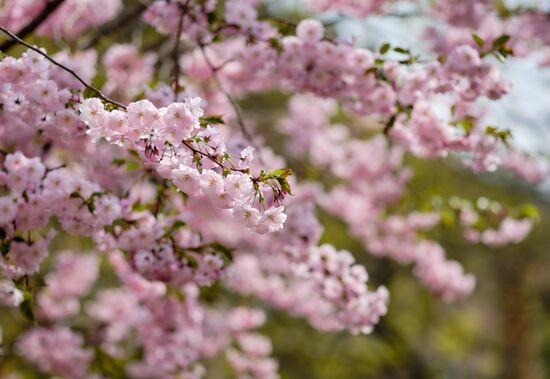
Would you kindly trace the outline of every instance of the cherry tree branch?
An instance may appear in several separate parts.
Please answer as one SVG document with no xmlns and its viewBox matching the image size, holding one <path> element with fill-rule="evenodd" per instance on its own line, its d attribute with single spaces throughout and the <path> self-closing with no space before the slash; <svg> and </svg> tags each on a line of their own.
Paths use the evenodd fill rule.
<svg viewBox="0 0 550 379">
<path fill-rule="evenodd" d="M 206 153 L 195 148 L 191 145 L 189 141 L 184 140 L 183 142 L 182 140 L 183 145 L 185 146 L 194 153 L 209 159 L 210 160 L 216 164 L 221 168 L 225 170 L 228 169 L 232 171 L 240 172 L 245 174 L 248 173 L 248 169 L 240 169 L 232 167 L 227 167 L 214 156 L 210 154 Z"/>
<path fill-rule="evenodd" d="M 28 24 L 21 30 L 16 34 L 22 39 L 29 35 L 45 21 L 65 0 L 54 0 L 47 3 L 45 8 Z M 5 42 L 0 46 L 0 51 L 4 52 L 8 50 L 14 46 L 18 42 L 12 39 Z"/>
<path fill-rule="evenodd" d="M 80 82 L 84 86 L 94 92 L 100 99 L 117 107 L 123 109 L 128 109 L 125 105 L 109 98 L 102 93 L 101 91 L 85 81 L 73 70 L 58 62 L 53 58 L 38 48 L 29 44 L 7 29 L 0 25 L 0 30 L 14 40 L 14 43 L 18 43 L 34 51 L 42 56 L 56 66 L 59 67 L 70 74 Z M 246 173 L 248 170 L 239 169 L 232 167 L 226 167 L 215 157 L 209 154 L 196 149 L 184 140 L 183 144 L 194 153 L 200 155 L 209 159 L 224 169 Z M 245 130 L 240 109 L 236 101 L 222 86 L 218 78 L 216 76 L 216 82 L 220 89 L 228 98 L 234 107 L 238 115 L 243 133 L 247 138 L 251 139 L 250 135 Z M 209 65 L 215 74 L 216 72 L 213 65 L 205 55 Z M 200 49 L 204 52 L 202 45 Z M 179 47 L 174 50 L 178 51 Z"/>
<path fill-rule="evenodd" d="M 104 101 L 113 105 L 119 108 L 126 109 L 126 106 L 120 103 L 105 96 L 101 91 L 85 81 L 74 71 L 66 66 L 58 62 L 47 54 L 38 48 L 29 44 L 20 38 L 12 32 L 0 25 L 0 31 L 1 31 L 13 39 L 15 42 L 27 47 L 32 50 L 46 58 L 46 59 L 56 66 L 59 67 L 70 74 L 75 78 L 83 85 L 87 88 L 95 93 L 98 97 Z"/>
<path fill-rule="evenodd" d="M 180 51 L 180 47 L 181 35 L 183 27 L 183 22 L 185 14 L 184 8 L 182 6 L 179 13 L 181 13 L 179 17 L 178 26 L 176 37 L 175 46 L 174 45 L 172 60 L 173 58 L 173 70 L 174 92 L 177 102 L 177 98 L 180 88 L 179 82 L 180 70 L 179 57 Z"/>
<path fill-rule="evenodd" d="M 69 73 L 87 88 L 96 93 L 97 96 L 104 101 L 122 109 L 128 109 L 125 105 L 120 103 L 105 96 L 101 91 L 85 81 L 75 72 L 71 69 L 58 62 L 47 54 L 42 51 L 38 48 L 29 44 L 7 29 L 0 25 L 0 30 L 17 42 L 36 52 L 44 57 L 53 64 L 59 67 Z M 196 149 L 184 140 L 183 144 L 194 153 L 206 157 L 217 164 L 223 169 L 229 169 L 233 171 L 239 171 L 244 173 L 247 171 L 234 168 L 226 167 L 215 157 L 209 154 Z"/>
</svg>

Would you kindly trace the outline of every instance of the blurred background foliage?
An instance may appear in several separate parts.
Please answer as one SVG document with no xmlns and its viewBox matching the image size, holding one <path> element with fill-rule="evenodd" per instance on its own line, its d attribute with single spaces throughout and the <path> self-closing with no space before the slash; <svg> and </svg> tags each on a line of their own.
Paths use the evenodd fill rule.
<svg viewBox="0 0 550 379">
<path fill-rule="evenodd" d="M 414 278 L 409 267 L 400 265 L 391 260 L 372 257 L 348 232 L 344 224 L 327 214 L 320 214 L 325 229 L 322 241 L 352 252 L 358 261 L 366 266 L 372 286 L 385 285 L 390 289 L 391 297 L 389 311 L 371 335 L 326 334 L 315 331 L 304 321 L 267 308 L 269 322 L 260 331 L 272 338 L 275 358 L 279 360 L 281 379 L 361 379 L 374 378 L 397 379 L 443 379 L 468 378 L 535 379 L 550 378 L 550 212 L 550 196 L 497 173 L 480 177 L 462 168 L 451 158 L 433 161 L 420 161 L 407 158 L 415 173 L 408 186 L 404 201 L 420 210 L 430 204 L 436 195 L 446 200 L 455 195 L 476 202 L 480 196 L 496 200 L 506 205 L 533 204 L 539 209 L 540 219 L 529 238 L 520 244 L 498 249 L 467 243 L 452 222 L 436 230 L 436 237 L 446 249 L 449 256 L 460 261 L 477 279 L 477 287 L 472 296 L 458 303 L 446 304 L 431 296 Z M 159 53 L 158 81 L 169 77 L 171 58 L 165 53 L 171 49 L 170 42 L 136 19 L 101 37 L 96 47 L 101 55 L 112 43 L 135 41 L 144 50 Z M 282 137 L 275 132 L 276 121 L 284 115 L 288 98 L 286 94 L 273 93 L 244 99 L 243 105 L 247 115 L 257 121 L 257 131 L 262 134 L 277 153 L 284 154 Z M 12 343 L 19 328 L 27 323 L 17 311 L 0 309 L 0 322 L 4 327 L 4 340 L 6 347 Z M 0 358 L 0 379 L 16 364 L 25 378 L 49 378 L 25 366 L 24 362 L 10 354 L 8 359 Z M 54 242 L 51 251 L 69 248 L 84 251 L 92 249 L 92 242 L 84 243 L 62 234 Z M 82 45 L 32 36 L 26 39 L 53 52 L 65 48 L 78 49 Z M 209 362 L 209 379 L 232 378 L 232 374 L 222 357 Z M 289 161 L 289 167 L 296 171 L 299 178 L 322 178 L 323 173 L 307 168 L 299 161 Z M 209 295 L 216 299 L 221 297 L 235 303 L 258 304 L 252 299 L 241 299 L 223 293 L 216 286 Z M 98 287 L 107 287 L 116 280 L 105 264 Z M 104 79 L 100 70 L 94 84 L 101 85 Z M 24 49 L 16 47 L 10 53 L 18 56 Z M 127 0 L 127 6 L 135 6 L 136 0 Z"/>
<path fill-rule="evenodd" d="M 415 171 L 400 205 L 406 209 L 430 209 L 435 200 L 447 202 L 457 196 L 472 202 L 495 201 L 505 206 L 519 207 L 531 211 L 531 205 L 538 209 L 539 219 L 530 236 L 522 243 L 502 248 L 490 248 L 465 241 L 455 219 L 451 217 L 429 235 L 442 243 L 450 257 L 459 261 L 477 278 L 477 286 L 472 296 L 460 302 L 447 304 L 431 296 L 412 275 L 411 267 L 403 266 L 389 259 L 373 257 L 349 232 L 342 222 L 321 212 L 321 220 L 325 228 L 322 241 L 350 251 L 368 269 L 371 286 L 386 285 L 391 294 L 389 311 L 371 335 L 325 334 L 316 331 L 305 322 L 271 310 L 263 331 L 273 339 L 275 357 L 280 361 L 280 372 L 283 379 L 384 378 L 438 379 L 469 378 L 533 379 L 550 378 L 550 246 L 550 196 L 501 173 L 486 174 L 479 176 L 464 168 L 453 158 L 423 161 L 407 157 L 407 165 Z M 253 118 L 253 109 L 263 111 L 255 116 L 259 130 L 278 153 L 284 153 L 281 138 L 274 131 L 277 118 L 283 115 L 285 102 L 280 93 L 246 99 L 243 104 Z M 300 178 L 314 178 L 330 186 L 330 180 L 300 162 L 289 161 L 289 165 Z M 350 126 L 358 132 L 357 125 L 349 121 Z M 210 378 L 224 377 L 220 372 Z"/>
<path fill-rule="evenodd" d="M 454 194 L 458 189 L 465 198 L 475 199 L 480 193 L 508 204 L 535 201 L 543 216 L 527 241 L 502 249 L 491 249 L 481 246 L 467 244 L 456 230 L 441 231 L 438 237 L 450 256 L 457 259 L 477 277 L 477 286 L 473 295 L 460 303 L 446 304 L 434 298 L 412 277 L 410 268 L 401 266 L 389 260 L 372 257 L 347 233 L 345 227 L 336 221 L 326 218 L 324 240 L 354 253 L 355 257 L 367 267 L 372 284 L 385 284 L 391 292 L 391 300 L 388 314 L 369 336 L 326 335 L 316 332 L 305 323 L 275 313 L 266 327 L 266 333 L 272 336 L 276 356 L 280 361 L 282 378 L 501 378 L 550 378 L 550 268 L 547 255 L 550 251 L 549 226 L 550 204 L 531 191 L 508 183 L 483 182 L 471 174 L 440 164 L 418 164 L 413 186 L 424 186 L 423 193 L 436 189 L 428 184 L 437 180 L 438 194 Z"/>
</svg>

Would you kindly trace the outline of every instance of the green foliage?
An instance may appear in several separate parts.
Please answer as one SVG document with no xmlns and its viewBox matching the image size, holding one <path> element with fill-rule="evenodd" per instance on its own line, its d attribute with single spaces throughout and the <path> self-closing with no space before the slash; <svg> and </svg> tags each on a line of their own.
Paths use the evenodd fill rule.
<svg viewBox="0 0 550 379">
<path fill-rule="evenodd" d="M 200 118 L 200 123 L 201 127 L 205 127 L 209 125 L 224 124 L 226 124 L 225 123 L 222 116 L 220 115 L 212 115 L 208 116 L 205 116 Z"/>
<path fill-rule="evenodd" d="M 383 44 L 380 48 L 379 51 L 381 54 L 385 54 L 391 49 L 391 45 L 388 43 Z"/>
<path fill-rule="evenodd" d="M 486 133 L 495 137 L 501 140 L 504 144 L 508 144 L 509 141 L 512 136 L 512 135 L 511 131 L 507 129 L 503 130 L 492 126 L 488 126 L 487 128 L 486 126 Z"/>
<path fill-rule="evenodd" d="M 36 321 L 34 311 L 34 301 L 33 297 L 31 293 L 27 291 L 24 291 L 24 299 L 22 303 L 20 305 L 20 309 L 21 313 L 27 320 L 28 321 L 33 323 Z"/>
<path fill-rule="evenodd" d="M 472 34 L 472 36 L 477 45 L 482 49 L 481 57 L 492 55 L 497 58 L 500 62 L 504 62 L 507 57 L 513 55 L 513 52 L 511 48 L 507 46 L 507 44 L 512 36 L 505 34 L 498 37 L 492 42 L 491 47 L 487 50 L 483 51 L 483 49 L 486 44 L 484 40 L 476 34 Z"/>
<path fill-rule="evenodd" d="M 485 43 L 484 39 L 478 35 L 474 33 L 472 33 L 472 36 L 474 40 L 478 46 L 479 48 L 483 48 Z"/>
</svg>

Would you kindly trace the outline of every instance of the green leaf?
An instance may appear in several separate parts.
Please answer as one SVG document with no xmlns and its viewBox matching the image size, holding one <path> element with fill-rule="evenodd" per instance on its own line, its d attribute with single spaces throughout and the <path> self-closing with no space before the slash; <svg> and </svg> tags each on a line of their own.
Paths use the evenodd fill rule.
<svg viewBox="0 0 550 379">
<path fill-rule="evenodd" d="M 207 15 L 207 20 L 209 24 L 213 24 L 217 19 L 217 17 L 216 12 L 209 12 Z"/>
<path fill-rule="evenodd" d="M 141 160 L 141 158 L 138 152 L 134 150 L 130 150 L 128 151 L 130 155 L 139 160 Z"/>
<path fill-rule="evenodd" d="M 458 125 L 463 128 L 463 129 L 466 133 L 470 133 L 470 131 L 474 128 L 474 124 L 472 119 L 467 118 L 458 122 Z"/>
<path fill-rule="evenodd" d="M 102 350 L 100 347 L 96 346 L 94 347 L 95 355 L 94 359 L 92 363 L 92 367 L 96 368 L 99 372 L 100 370 L 105 377 L 116 379 L 123 378 L 127 378 L 123 361 L 116 359 Z"/>
<path fill-rule="evenodd" d="M 372 67 L 371 67 L 365 71 L 365 75 L 374 74 L 375 76 L 378 71 L 378 68 L 374 66 Z"/>
<path fill-rule="evenodd" d="M 512 135 L 511 131 L 507 129 L 503 130 L 501 130 L 497 128 L 492 126 L 488 126 L 486 129 L 486 133 L 493 136 L 498 138 L 507 145 L 509 139 L 513 136 Z"/>
<path fill-rule="evenodd" d="M 133 211 L 137 211 L 139 212 L 149 210 L 151 206 L 147 204 L 137 203 L 136 203 L 132 205 L 132 209 Z"/>
<path fill-rule="evenodd" d="M 391 47 L 392 46 L 388 43 L 383 44 L 380 48 L 380 50 L 379 50 L 381 54 L 384 54 L 388 52 Z"/>
<path fill-rule="evenodd" d="M 291 188 L 287 180 L 281 177 L 277 178 L 277 180 L 281 188 L 284 192 L 290 195 L 292 195 L 292 193 Z"/>
<path fill-rule="evenodd" d="M 187 225 L 184 221 L 178 220 L 172 224 L 171 228 L 172 230 L 176 230 L 186 226 Z"/>
<path fill-rule="evenodd" d="M 137 162 L 128 162 L 127 167 L 127 171 L 132 172 L 130 171 L 135 171 L 140 169 L 140 164 Z"/>
<path fill-rule="evenodd" d="M 281 53 L 283 50 L 282 44 L 278 38 L 271 38 L 269 41 L 271 47 L 277 51 L 277 52 Z"/>
<path fill-rule="evenodd" d="M 0 252 L 4 258 L 5 257 L 6 257 L 10 250 L 11 244 L 10 242 L 6 242 L 0 245 Z"/>
<path fill-rule="evenodd" d="M 196 268 L 198 267 L 198 263 L 195 257 L 191 256 L 192 255 L 188 255 L 185 257 L 188 263 L 188 266 L 192 268 Z"/>
<path fill-rule="evenodd" d="M 208 125 L 225 124 L 225 123 L 221 115 L 212 115 L 210 116 L 201 117 L 200 120 L 200 125 L 204 127 Z"/>
<path fill-rule="evenodd" d="M 123 166 L 126 162 L 126 160 L 121 158 L 117 158 L 119 159 L 115 159 L 112 161 L 112 165 L 113 164 L 120 167 L 121 166 Z"/>
<path fill-rule="evenodd" d="M 540 213 L 538 209 L 535 205 L 531 204 L 527 204 L 522 206 L 521 211 L 521 215 L 524 217 L 537 221 L 540 219 Z"/>
<path fill-rule="evenodd" d="M 505 46 L 500 48 L 499 48 L 498 52 L 504 57 L 507 57 L 513 55 L 513 51 L 512 49 Z"/>
<path fill-rule="evenodd" d="M 446 210 L 442 212 L 441 212 L 440 216 L 441 218 L 441 222 L 446 225 L 448 226 L 452 226 L 455 222 L 456 217 L 454 212 L 450 210 Z"/>
<path fill-rule="evenodd" d="M 497 14 L 502 18 L 507 18 L 512 16 L 513 15 L 513 11 L 507 8 L 506 3 L 504 0 L 496 0 L 494 3 L 494 9 Z"/>
<path fill-rule="evenodd" d="M 213 250 L 221 252 L 230 253 L 234 250 L 230 248 L 221 243 L 217 242 L 214 242 L 208 245 L 213 249 Z"/>
<path fill-rule="evenodd" d="M 293 171 L 290 169 L 279 169 L 271 172 L 271 176 L 272 175 L 275 177 L 279 177 L 285 179 L 289 176 L 292 175 L 293 175 Z"/>
<path fill-rule="evenodd" d="M 97 97 L 97 93 L 89 88 L 85 88 L 82 93 L 82 94 L 85 99 Z"/>
<path fill-rule="evenodd" d="M 167 289 L 167 294 L 169 297 L 173 297 L 177 299 L 178 301 L 183 303 L 185 300 L 185 295 L 183 291 L 181 289 L 172 287 L 173 286 L 168 286 Z"/>
<path fill-rule="evenodd" d="M 164 237 L 170 237 L 173 232 L 177 230 L 186 226 L 187 225 L 184 221 L 178 220 L 172 224 L 170 228 L 167 229 L 163 236 Z"/>
<path fill-rule="evenodd" d="M 47 287 L 47 284 L 44 278 L 45 277 L 36 277 L 33 284 L 33 288 L 43 288 Z"/>
<path fill-rule="evenodd" d="M 393 127 L 395 123 L 397 117 L 395 116 L 397 115 L 392 115 L 392 116 L 388 121 L 385 126 L 383 132 L 386 135 L 388 135 L 390 131 Z"/>
<path fill-rule="evenodd" d="M 232 262 L 233 260 L 233 249 L 229 248 L 226 246 L 218 242 L 214 242 L 209 245 L 214 251 L 224 254 L 223 255 L 228 261 Z"/>
<path fill-rule="evenodd" d="M 485 43 L 484 39 L 478 35 L 474 33 L 472 33 L 472 36 L 477 45 L 482 49 Z"/>
<path fill-rule="evenodd" d="M 506 35 L 503 35 L 494 40 L 492 45 L 495 50 L 506 45 L 506 44 L 510 39 L 511 37 L 512 36 L 504 34 Z"/>
<path fill-rule="evenodd" d="M 31 322 L 35 322 L 34 305 L 34 301 L 31 293 L 29 292 L 25 292 L 24 295 L 24 299 L 22 303 L 20 305 L 20 310 L 23 315 L 27 320 Z"/>
<path fill-rule="evenodd" d="M 400 47 L 396 47 L 395 49 L 394 47 L 394 51 L 402 54 L 410 54 L 410 50 L 409 49 L 405 49 Z"/>
</svg>

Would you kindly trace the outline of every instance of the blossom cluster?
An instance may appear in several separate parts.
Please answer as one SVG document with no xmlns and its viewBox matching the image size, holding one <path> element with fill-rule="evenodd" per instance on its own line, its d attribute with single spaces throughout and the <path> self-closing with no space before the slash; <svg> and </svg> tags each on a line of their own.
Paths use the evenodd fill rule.
<svg viewBox="0 0 550 379">
<path fill-rule="evenodd" d="M 489 56 L 504 57 L 513 52 L 527 52 L 529 43 L 547 44 L 547 20 L 534 12 L 500 21 L 490 2 L 439 0 L 432 13 L 451 26 L 448 35 L 431 28 L 426 32 L 439 56 L 425 60 L 412 51 L 387 44 L 375 51 L 342 40 L 314 17 L 295 22 L 277 18 L 257 0 L 156 0 L 143 9 L 143 20 L 120 17 L 98 34 L 85 32 L 114 19 L 123 6 L 121 1 L 64 0 L 34 31 L 54 41 L 71 40 L 70 47 L 51 56 L 43 49 L 31 47 L 18 58 L 7 56 L 0 59 L 0 305 L 19 309 L 29 323 L 18 329 L 13 351 L 40 372 L 61 377 L 95 379 L 110 377 L 199 379 L 205 376 L 205 360 L 223 355 L 240 379 L 276 379 L 278 366 L 269 338 L 256 331 L 267 319 L 263 311 L 234 304 L 236 296 L 253 296 L 267 306 L 307 320 L 316 330 L 370 334 L 389 309 L 390 291 L 383 285 L 371 289 L 367 270 L 352 253 L 325 242 L 318 210 L 344 222 L 351 235 L 372 255 L 411 265 L 415 277 L 435 296 L 447 302 L 461 299 L 473 292 L 476 280 L 458 261 L 449 259 L 443 245 L 434 238 L 443 227 L 445 217 L 455 217 L 467 241 L 496 248 L 523 241 L 534 226 L 534 219 L 499 205 L 493 213 L 465 201 L 448 207 L 418 199 L 411 182 L 414 166 L 406 164 L 409 155 L 426 160 L 450 156 L 479 173 L 503 167 L 532 185 L 544 182 L 550 174 L 549 165 L 511 147 L 507 131 L 484 126 L 480 102 L 500 99 L 511 89 Z M 143 21 L 157 30 L 158 49 L 118 39 L 103 49 L 73 50 L 94 39 L 109 38 L 110 28 Z M 49 10 L 47 0 L 5 1 L 0 6 L 0 25 L 17 32 Z M 306 0 L 308 10 L 336 12 L 359 17 L 386 12 L 386 2 L 378 0 Z M 264 109 L 241 109 L 241 100 L 272 92 L 284 93 L 289 109 L 274 126 L 265 121 Z M 505 37 L 517 25 L 526 26 L 519 34 Z M 171 61 L 159 45 L 171 44 Z M 292 165 L 305 176 L 293 175 Z M 100 91 L 89 83 L 101 82 Z M 229 290 L 233 295 L 218 301 Z"/>
<path fill-rule="evenodd" d="M 547 30 L 550 26 L 545 10 L 541 8 L 539 4 L 530 4 L 523 7 L 516 7 L 512 4 L 504 3 L 495 3 L 488 1 L 463 1 L 457 6 L 455 2 L 446 0 L 439 0 L 433 10 L 433 14 L 447 25 L 445 30 L 440 27 L 429 27 L 426 31 L 426 35 L 432 44 L 433 49 L 440 53 L 445 53 L 460 44 L 467 44 L 483 53 L 492 52 L 512 52 L 514 56 L 522 57 L 536 50 L 542 51 L 544 55 L 540 63 L 543 67 L 548 65 L 548 47 L 549 43 Z M 506 41 L 506 50 L 500 50 L 502 41 Z M 472 33 L 476 35 L 477 42 L 472 37 Z"/>
<path fill-rule="evenodd" d="M 269 340 L 251 331 L 264 323 L 265 317 L 262 311 L 239 307 L 229 311 L 225 319 L 217 312 L 201 305 L 198 300 L 198 289 L 192 284 L 182 286 L 180 294 L 185 300 L 166 294 L 166 287 L 162 283 L 147 281 L 134 272 L 120 253 L 113 253 L 110 258 L 111 263 L 124 286 L 104 289 L 85 304 L 83 315 L 90 319 L 90 324 L 99 327 L 95 332 L 101 356 L 85 347 L 85 336 L 64 326 L 46 327 L 35 327 L 26 332 L 18 342 L 17 348 L 26 359 L 41 370 L 71 378 L 95 378 L 99 377 L 94 371 L 94 361 L 110 356 L 122 361 L 132 355 L 135 348 L 142 349 L 143 357 L 131 363 L 126 372 L 130 377 L 141 378 L 173 377 L 179 373 L 191 378 L 201 378 L 204 370 L 197 360 L 211 356 L 227 348 L 228 358 L 239 375 L 254 375 L 259 378 L 269 377 L 275 378 L 276 362 L 267 356 L 270 352 Z M 84 263 L 90 256 L 79 261 L 74 254 L 64 253 L 50 282 L 69 265 Z M 88 270 L 83 265 L 79 273 L 90 279 L 94 272 L 93 267 Z M 72 294 L 84 289 L 82 284 L 76 282 Z M 46 297 L 52 290 L 46 288 L 39 294 Z M 231 348 L 232 341 L 239 343 L 240 349 Z"/>
<path fill-rule="evenodd" d="M 185 30 L 185 35 L 198 40 L 207 34 L 208 24 L 207 14 L 214 11 L 218 0 L 201 2 L 183 1 L 155 1 L 148 7 L 143 19 L 153 26 L 160 32 L 166 34 L 176 34 L 179 28 L 179 20 L 182 16 L 182 24 L 181 30 Z"/>
<path fill-rule="evenodd" d="M 5 156 L 2 172 L 0 170 L 0 183 L 11 190 L 7 195 L 0 197 L 0 207 L 2 211 L 0 222 L 3 232 L 2 238 L 8 249 L 0 260 L 0 266 L 7 277 L 18 277 L 38 272 L 41 262 L 47 257 L 48 251 L 47 246 L 55 235 L 55 229 L 50 229 L 45 236 L 38 232 L 47 228 L 50 217 L 56 217 L 65 231 L 78 235 L 89 236 L 97 229 L 110 224 L 117 218 L 122 209 L 116 197 L 103 194 L 100 187 L 93 183 L 74 175 L 66 168 L 48 170 L 39 158 L 28 158 L 19 152 Z M 92 201 L 88 206 L 82 201 L 83 197 Z M 27 233 L 32 237 L 26 239 L 21 236 L 22 233 Z M 37 231 L 35 239 L 31 236 L 33 231 Z"/>
<path fill-rule="evenodd" d="M 93 139 L 104 138 L 110 142 L 138 153 L 143 161 L 165 179 L 171 179 L 178 189 L 188 196 L 206 195 L 211 202 L 222 209 L 230 209 L 234 216 L 246 226 L 254 229 L 259 233 L 274 232 L 281 229 L 286 219 L 281 202 L 285 194 L 282 188 L 275 188 L 270 177 L 260 173 L 257 177 L 250 172 L 249 164 L 253 157 L 253 150 L 249 147 L 242 150 L 234 159 L 227 150 L 219 130 L 212 126 L 201 127 L 200 117 L 204 115 L 200 98 L 188 98 L 185 103 L 173 103 L 166 107 L 158 108 L 148 100 L 141 100 L 130 104 L 126 111 L 115 110 L 107 111 L 99 99 L 94 98 L 84 101 L 80 107 L 81 118 L 89 127 L 87 132 Z M 271 195 L 269 203 L 265 199 Z"/>
<path fill-rule="evenodd" d="M 122 6 L 121 0 L 69 0 L 63 2 L 55 12 L 38 28 L 37 33 L 54 37 L 61 36 L 65 38 L 74 39 L 81 35 L 85 31 L 91 28 L 96 27 L 114 18 L 118 13 Z M 48 6 L 48 0 L 8 0 L 0 3 L 0 24 L 10 29 L 19 30 L 27 24 Z"/>
<path fill-rule="evenodd" d="M 327 168 L 336 177 L 347 181 L 330 188 L 322 198 L 321 205 L 348 224 L 353 234 L 363 242 L 370 253 L 377 256 L 388 256 L 402 263 L 413 263 L 419 280 L 435 294 L 446 300 L 454 300 L 465 296 L 473 291 L 475 280 L 471 274 L 465 274 L 459 262 L 446 260 L 442 245 L 419 236 L 436 227 L 441 220 L 437 209 L 428 213 L 413 212 L 406 215 L 386 214 L 403 195 L 412 172 L 403 166 L 403 149 L 396 146 L 390 147 L 380 135 L 364 141 L 353 138 L 346 127 L 340 124 L 331 125 L 330 119 L 337 109 L 334 102 L 309 95 L 300 95 L 291 99 L 289 115 L 280 122 L 280 131 L 291 137 L 287 147 L 290 153 L 299 156 L 305 155 L 317 167 Z M 488 228 L 478 233 L 482 233 L 487 244 L 495 247 L 499 240 L 503 245 L 524 240 L 531 228 L 533 221 L 509 219 L 501 227 L 511 224 L 526 225 L 511 235 L 509 227 L 498 232 Z M 465 231 L 469 241 L 477 243 L 471 231 Z M 312 117 L 306 110 L 314 108 L 319 111 Z M 365 155 L 376 159 L 366 160 L 360 158 Z M 422 136 L 421 132 L 410 135 Z M 416 108 L 413 113 L 420 110 Z"/>
<path fill-rule="evenodd" d="M 148 53 L 141 56 L 136 46 L 129 44 L 116 44 L 109 47 L 103 57 L 103 62 L 108 80 L 104 87 L 104 92 L 109 95 L 119 94 L 118 98 L 127 99 L 132 99 L 143 90 L 145 86 L 152 78 L 154 65 L 157 59 L 154 53 Z"/>
<path fill-rule="evenodd" d="M 276 46 L 261 39 L 255 43 L 245 44 L 243 40 L 236 38 L 196 51 L 182 62 L 184 70 L 203 86 L 214 76 L 234 93 L 242 94 L 277 88 L 302 93 L 312 93 L 320 97 L 334 99 L 353 114 L 373 117 L 386 127 L 393 139 L 415 155 L 424 158 L 444 156 L 452 152 L 465 153 L 467 164 L 478 171 L 493 171 L 501 164 L 497 151 L 502 147 L 499 139 L 482 128 L 476 101 L 481 98 L 498 99 L 508 92 L 509 86 L 492 64 L 482 59 L 480 52 L 466 44 L 456 46 L 449 53 L 444 63 L 433 61 L 426 64 L 415 63 L 415 56 L 408 57 L 411 63 L 407 66 L 398 61 L 386 59 L 380 53 L 325 38 L 325 29 L 319 21 L 307 19 L 296 25 L 296 35 L 282 37 Z M 441 115 L 441 105 L 447 106 L 453 111 L 446 115 Z M 220 102 L 206 93 L 205 97 L 213 102 Z M 441 104 L 441 99 L 446 96 L 448 100 Z"/>
<path fill-rule="evenodd" d="M 313 10 L 318 12 L 329 11 L 341 13 L 358 17 L 364 17 L 370 14 L 382 12 L 386 1 L 384 0 L 368 0 L 364 1 L 358 0 L 339 0 L 335 1 L 325 0 L 306 0 L 306 4 Z"/>
<path fill-rule="evenodd" d="M 99 273 L 99 263 L 97 257 L 91 254 L 83 255 L 78 255 L 68 252 L 61 252 L 56 255 L 56 265 L 55 270 L 46 275 L 45 279 L 46 287 L 40 294 L 37 300 L 38 304 L 38 313 L 41 318 L 52 320 L 60 320 L 77 315 L 80 311 L 80 298 L 88 294 Z"/>
</svg>

